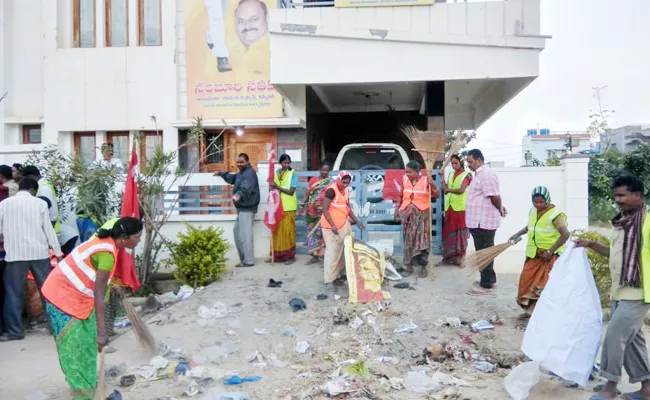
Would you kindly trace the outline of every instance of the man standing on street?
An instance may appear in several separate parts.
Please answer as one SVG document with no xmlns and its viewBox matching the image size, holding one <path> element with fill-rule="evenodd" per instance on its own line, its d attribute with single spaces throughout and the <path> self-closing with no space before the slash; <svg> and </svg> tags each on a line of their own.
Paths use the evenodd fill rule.
<svg viewBox="0 0 650 400">
<path fill-rule="evenodd" d="M 482 152 L 476 148 L 467 153 L 466 160 L 469 167 L 474 173 L 474 177 L 468 189 L 468 196 L 466 202 L 466 225 L 473 238 L 476 251 L 493 246 L 496 231 L 500 226 L 501 218 L 506 216 L 507 212 L 503 206 L 500 194 L 498 178 L 493 170 L 485 164 Z M 476 295 L 489 294 L 496 286 L 496 275 L 493 261 L 481 271 L 480 281 L 475 283 L 476 288 L 470 290 L 467 294 Z"/>
<path fill-rule="evenodd" d="M 588 248 L 608 258 L 612 284 L 611 289 L 611 317 L 602 346 L 600 369 L 600 374 L 608 381 L 599 394 L 592 396 L 593 400 L 607 400 L 617 398 L 617 386 L 621 379 L 623 366 L 628 374 L 630 384 L 642 382 L 641 391 L 625 394 L 622 399 L 650 399 L 650 366 L 645 338 L 643 332 L 644 320 L 650 309 L 650 294 L 644 292 L 644 288 L 642 272 L 650 271 L 650 222 L 647 207 L 644 203 L 644 183 L 636 176 L 622 176 L 613 181 L 614 198 L 620 212 L 612 221 L 611 245 L 607 246 L 590 240 L 578 239 L 575 245 Z"/>
<path fill-rule="evenodd" d="M 32 272 L 39 291 L 51 269 L 49 248 L 53 249 L 57 257 L 62 258 L 62 252 L 50 220 L 47 203 L 34 196 L 38 190 L 38 183 L 32 179 L 24 177 L 19 184 L 19 191 L 16 195 L 5 200 L 0 203 L 0 234 L 4 235 L 4 244 L 6 252 L 6 266 L 3 274 L 5 293 L 4 316 L 8 336 L 0 337 L 0 341 L 15 340 L 20 340 L 24 338 L 24 330 L 22 321 L 23 301 L 24 292 L 28 271 Z"/>
<path fill-rule="evenodd" d="M 22 176 L 26 178 L 30 178 L 34 180 L 38 183 L 36 196 L 42 196 L 48 199 L 52 205 L 49 211 L 49 217 L 56 233 L 60 233 L 60 221 L 56 193 L 53 185 L 46 178 L 42 177 L 38 168 L 33 165 L 28 165 L 23 167 L 22 172 Z"/>
<path fill-rule="evenodd" d="M 247 154 L 241 152 L 237 159 L 237 165 L 240 171 L 236 174 L 221 172 L 214 173 L 219 176 L 229 184 L 234 186 L 232 199 L 237 211 L 237 220 L 234 227 L 234 235 L 236 246 L 240 259 L 240 263 L 236 267 L 252 267 L 254 264 L 254 247 L 253 232 L 254 216 L 258 209 L 260 201 L 260 192 L 257 174 L 252 167 Z"/>
</svg>

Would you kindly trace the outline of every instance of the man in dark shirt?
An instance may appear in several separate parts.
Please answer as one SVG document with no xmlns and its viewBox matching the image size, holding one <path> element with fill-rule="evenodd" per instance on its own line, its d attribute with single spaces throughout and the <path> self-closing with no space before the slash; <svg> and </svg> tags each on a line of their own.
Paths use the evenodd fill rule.
<svg viewBox="0 0 650 400">
<path fill-rule="evenodd" d="M 221 172 L 214 173 L 224 179 L 228 184 L 233 185 L 233 195 L 232 199 L 237 211 L 237 220 L 234 227 L 234 235 L 236 247 L 241 261 L 236 267 L 250 267 L 254 265 L 254 251 L 253 230 L 254 216 L 258 209 L 260 201 L 260 190 L 256 171 L 252 168 L 247 154 L 243 153 L 237 157 L 237 165 L 240 171 L 236 174 Z"/>
</svg>

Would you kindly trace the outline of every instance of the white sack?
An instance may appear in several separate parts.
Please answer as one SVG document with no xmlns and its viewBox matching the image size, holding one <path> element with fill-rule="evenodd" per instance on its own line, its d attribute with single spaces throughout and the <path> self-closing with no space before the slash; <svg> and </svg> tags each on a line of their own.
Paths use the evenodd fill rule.
<svg viewBox="0 0 650 400">
<path fill-rule="evenodd" d="M 583 386 L 587 383 L 600 345 L 602 325 L 602 310 L 599 296 L 586 253 L 585 248 L 575 248 L 573 242 L 567 242 L 565 252 L 557 259 L 550 274 L 548 282 L 542 293 L 526 329 L 521 349 L 530 359 L 540 363 L 542 367 L 567 380 Z"/>
<path fill-rule="evenodd" d="M 539 363 L 532 361 L 523 363 L 514 368 L 506 377 L 504 380 L 504 385 L 507 392 L 513 400 L 527 400 L 531 390 L 539 381 L 541 374 L 539 367 Z"/>
</svg>

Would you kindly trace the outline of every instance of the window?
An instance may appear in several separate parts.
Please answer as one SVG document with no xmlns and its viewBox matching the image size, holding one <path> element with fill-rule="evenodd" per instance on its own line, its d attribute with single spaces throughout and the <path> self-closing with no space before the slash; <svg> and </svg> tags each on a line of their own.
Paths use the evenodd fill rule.
<svg viewBox="0 0 650 400">
<path fill-rule="evenodd" d="M 107 132 L 107 142 L 113 144 L 113 157 L 119 159 L 125 167 L 129 164 L 129 132 Z"/>
<path fill-rule="evenodd" d="M 124 47 L 128 46 L 128 0 L 105 0 L 105 31 L 106 47 Z"/>
<path fill-rule="evenodd" d="M 224 163 L 224 155 L 223 151 L 224 147 L 224 134 L 219 135 L 209 134 L 205 136 L 208 148 L 206 154 L 205 158 L 205 162 L 210 163 Z"/>
<path fill-rule="evenodd" d="M 42 139 L 41 138 L 41 125 L 23 125 L 22 129 L 23 131 L 23 137 L 22 144 L 40 144 Z"/>
<path fill-rule="evenodd" d="M 158 46 L 162 45 L 162 27 L 161 0 L 138 0 L 138 4 L 139 46 Z"/>
<path fill-rule="evenodd" d="M 140 145 L 140 157 L 139 162 L 140 166 L 146 165 L 147 161 L 152 159 L 157 149 L 162 147 L 162 134 L 157 132 L 142 132 L 143 136 L 142 141 Z"/>
<path fill-rule="evenodd" d="M 73 27 L 74 47 L 85 48 L 95 47 L 95 39 L 96 35 L 95 22 L 95 0 L 73 0 Z"/>
<path fill-rule="evenodd" d="M 74 150 L 76 154 L 85 165 L 89 165 L 96 161 L 96 143 L 95 132 L 78 132 L 74 134 Z"/>
</svg>

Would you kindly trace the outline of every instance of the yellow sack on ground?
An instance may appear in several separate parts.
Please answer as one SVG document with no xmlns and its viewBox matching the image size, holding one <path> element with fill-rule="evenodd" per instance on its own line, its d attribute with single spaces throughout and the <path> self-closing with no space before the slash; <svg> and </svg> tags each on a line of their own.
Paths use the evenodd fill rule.
<svg viewBox="0 0 650 400">
<path fill-rule="evenodd" d="M 344 242 L 345 247 L 344 251 L 346 271 L 349 291 L 349 301 L 353 304 L 359 303 L 378 302 L 385 300 L 390 299 L 390 293 L 382 291 L 382 284 L 384 279 L 386 263 L 385 262 L 384 254 L 367 245 L 363 242 L 347 236 Z"/>
</svg>

